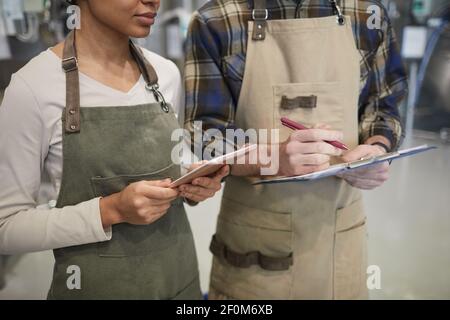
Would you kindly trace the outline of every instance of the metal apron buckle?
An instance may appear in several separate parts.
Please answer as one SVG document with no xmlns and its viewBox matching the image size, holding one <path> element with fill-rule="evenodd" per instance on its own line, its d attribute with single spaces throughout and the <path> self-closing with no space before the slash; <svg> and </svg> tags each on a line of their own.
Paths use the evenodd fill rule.
<svg viewBox="0 0 450 320">
<path fill-rule="evenodd" d="M 333 12 L 337 15 L 336 19 L 338 24 L 342 26 L 343 25 L 345 24 L 345 19 L 342 13 L 341 9 L 335 0 L 329 0 L 330 3 L 333 9 Z"/>
<path fill-rule="evenodd" d="M 157 84 L 152 85 L 148 84 L 146 84 L 146 89 L 152 92 L 157 102 L 160 103 L 161 109 L 166 113 L 170 112 L 169 111 L 169 108 L 165 99 L 163 95 L 159 89 L 159 85 Z"/>
</svg>

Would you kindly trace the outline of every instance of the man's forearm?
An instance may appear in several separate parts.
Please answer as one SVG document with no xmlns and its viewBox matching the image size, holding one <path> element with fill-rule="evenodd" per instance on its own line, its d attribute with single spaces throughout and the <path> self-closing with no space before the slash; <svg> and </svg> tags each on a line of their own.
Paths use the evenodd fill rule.
<svg viewBox="0 0 450 320">
<path fill-rule="evenodd" d="M 245 161 L 244 165 L 239 163 L 231 165 L 231 175 L 237 176 L 260 177 L 262 169 L 267 168 L 274 164 L 274 160 L 279 162 L 279 149 L 278 149 L 276 154 L 273 155 L 272 148 L 279 148 L 277 144 L 273 145 L 259 144 L 257 150 L 254 151 L 246 155 Z M 277 171 L 274 175 L 278 174 L 278 169 Z"/>
</svg>

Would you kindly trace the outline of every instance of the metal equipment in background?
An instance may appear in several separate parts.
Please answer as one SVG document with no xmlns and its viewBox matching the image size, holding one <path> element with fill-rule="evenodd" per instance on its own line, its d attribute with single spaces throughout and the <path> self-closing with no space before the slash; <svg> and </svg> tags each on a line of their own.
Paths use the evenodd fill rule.
<svg viewBox="0 0 450 320">
<path fill-rule="evenodd" d="M 415 116 L 415 127 L 422 130 L 434 132 L 438 132 L 443 140 L 450 141 L 450 3 L 448 3 L 433 14 L 434 23 L 430 26 L 430 33 L 424 56 L 419 69 L 417 81 L 417 93 L 414 101 L 416 109 Z"/>
<path fill-rule="evenodd" d="M 65 19 L 66 15 L 64 0 L 0 0 L 0 91 L 4 90 L 10 82 L 11 75 L 18 70 L 32 58 L 44 50 L 62 40 L 64 36 Z"/>
<path fill-rule="evenodd" d="M 67 10 L 67 3 L 63 0 L 0 0 L 0 71 L 0 91 L 8 85 L 12 74 L 18 70 L 37 54 L 63 40 L 67 32 L 66 21 L 69 14 Z M 158 13 L 158 17 L 149 37 L 137 40 L 140 45 L 173 61 L 182 69 L 184 58 L 184 44 L 186 37 L 188 25 L 193 11 L 207 0 L 164 0 Z"/>
<path fill-rule="evenodd" d="M 409 68 L 409 79 L 410 87 L 406 110 L 406 132 L 407 138 L 411 136 L 413 128 L 416 134 L 429 133 L 436 134 L 444 141 L 450 142 L 450 26 L 450 0 L 409 0 L 407 18 L 401 26 L 402 32 L 402 53 Z M 434 135 L 425 134 L 426 137 Z"/>
</svg>

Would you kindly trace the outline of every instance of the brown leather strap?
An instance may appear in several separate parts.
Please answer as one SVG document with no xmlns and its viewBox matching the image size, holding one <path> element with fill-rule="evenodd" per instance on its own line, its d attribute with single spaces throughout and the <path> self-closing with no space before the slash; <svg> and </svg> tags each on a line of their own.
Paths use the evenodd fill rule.
<svg viewBox="0 0 450 320">
<path fill-rule="evenodd" d="M 130 40 L 130 49 L 133 56 L 136 61 L 141 72 L 146 82 L 146 88 L 153 93 L 156 101 L 160 104 L 161 108 L 165 113 L 169 112 L 169 108 L 162 93 L 160 92 L 158 82 L 158 77 L 156 72 L 152 65 L 148 61 L 144 56 L 142 50 L 139 48 Z"/>
<path fill-rule="evenodd" d="M 292 253 L 286 257 L 269 257 L 255 251 L 244 254 L 238 253 L 231 250 L 224 244 L 214 235 L 211 242 L 210 247 L 210 251 L 217 257 L 223 259 L 233 266 L 240 268 L 248 268 L 253 265 L 259 265 L 263 269 L 271 271 L 277 271 L 288 270 L 293 263 L 293 257 Z"/>
<path fill-rule="evenodd" d="M 144 78 L 144 79 L 148 86 L 152 86 L 157 84 L 158 82 L 158 77 L 154 68 L 153 67 L 147 60 L 144 56 L 141 49 L 139 48 L 130 40 L 130 46 L 131 52 Z"/>
<path fill-rule="evenodd" d="M 252 14 L 252 18 L 254 22 L 254 26 L 252 35 L 252 39 L 256 41 L 264 40 L 266 35 L 266 29 L 268 17 L 267 2 L 266 0 L 253 0 L 254 4 Z M 345 19 L 339 6 L 335 0 L 329 0 L 330 5 L 334 14 L 336 15 L 337 22 L 340 26 L 345 24 Z"/>
<path fill-rule="evenodd" d="M 336 2 L 336 0 L 329 0 L 330 4 L 332 8 L 333 14 L 337 15 L 336 16 L 337 23 L 340 25 L 344 25 L 345 23 L 345 19 L 343 15 L 340 7 Z"/>
<path fill-rule="evenodd" d="M 79 80 L 78 63 L 75 45 L 75 31 L 71 31 L 68 35 L 65 42 L 63 53 L 62 67 L 66 75 L 66 106 L 64 114 L 65 122 L 65 131 L 68 133 L 80 132 L 80 103 Z"/>
<path fill-rule="evenodd" d="M 81 127 L 80 118 L 80 99 L 79 78 L 78 61 L 76 49 L 76 44 L 75 37 L 76 33 L 74 29 L 68 35 L 65 41 L 63 53 L 62 67 L 66 75 L 66 106 L 64 114 L 65 126 L 65 133 L 74 133 L 79 132 Z M 130 39 L 130 48 L 132 55 L 136 62 L 146 82 L 146 86 L 154 95 L 156 100 L 161 104 L 161 108 L 167 113 L 169 110 L 167 104 L 162 94 L 159 90 L 157 73 L 153 67 L 144 56 L 140 48 L 138 48 Z"/>
<path fill-rule="evenodd" d="M 252 13 L 252 19 L 254 20 L 254 24 L 252 36 L 252 39 L 257 41 L 264 40 L 266 32 L 265 33 L 266 27 L 266 21 L 268 18 L 268 11 L 266 5 L 266 0 L 254 0 L 254 5 Z"/>
<path fill-rule="evenodd" d="M 304 96 L 298 96 L 293 98 L 289 98 L 283 94 L 280 106 L 280 108 L 286 110 L 291 110 L 299 108 L 303 108 L 307 109 L 316 108 L 317 106 L 317 97 L 316 95 Z"/>
</svg>

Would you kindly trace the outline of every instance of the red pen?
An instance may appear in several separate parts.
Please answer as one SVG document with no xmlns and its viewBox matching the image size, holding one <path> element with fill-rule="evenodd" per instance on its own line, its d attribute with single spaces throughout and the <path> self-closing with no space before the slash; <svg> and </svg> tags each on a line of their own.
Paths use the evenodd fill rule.
<svg viewBox="0 0 450 320">
<path fill-rule="evenodd" d="M 291 129 L 296 130 L 303 130 L 308 129 L 308 128 L 304 126 L 285 117 L 282 117 L 281 119 L 281 123 L 285 126 Z M 330 144 L 337 148 L 344 150 L 349 150 L 349 148 L 344 144 L 338 141 L 325 141 L 325 142 Z"/>
</svg>

